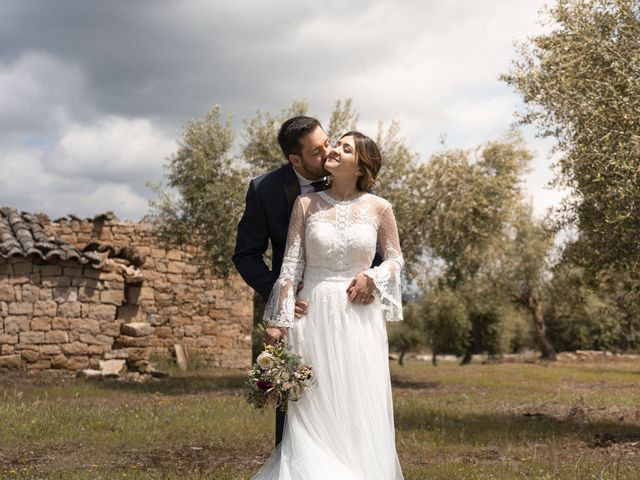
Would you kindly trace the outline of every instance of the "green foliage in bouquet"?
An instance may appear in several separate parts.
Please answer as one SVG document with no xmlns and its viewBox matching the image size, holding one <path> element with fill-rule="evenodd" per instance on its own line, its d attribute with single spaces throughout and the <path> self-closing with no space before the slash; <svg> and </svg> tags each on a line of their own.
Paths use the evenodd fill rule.
<svg viewBox="0 0 640 480">
<path fill-rule="evenodd" d="M 301 356 L 288 350 L 286 339 L 281 337 L 272 345 L 266 345 L 249 372 L 248 385 L 246 396 L 248 403 L 254 407 L 261 410 L 268 405 L 273 405 L 286 412 L 288 401 L 297 401 L 308 387 L 314 384 L 312 366 L 304 363 Z"/>
</svg>

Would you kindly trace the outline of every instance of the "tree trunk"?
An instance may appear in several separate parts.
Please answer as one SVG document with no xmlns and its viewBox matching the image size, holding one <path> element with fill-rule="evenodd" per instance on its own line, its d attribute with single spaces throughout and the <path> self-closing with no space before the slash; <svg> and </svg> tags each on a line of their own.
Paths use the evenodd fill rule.
<svg viewBox="0 0 640 480">
<path fill-rule="evenodd" d="M 398 361 L 400 366 L 404 366 L 404 358 L 406 351 L 403 349 L 400 354 Z"/>
<path fill-rule="evenodd" d="M 556 353 L 553 346 L 547 337 L 546 332 L 546 327 L 543 316 L 542 309 L 542 303 L 539 292 L 535 288 L 531 288 L 527 293 L 523 299 L 526 306 L 531 314 L 535 329 L 536 337 L 536 341 L 540 349 L 542 358 L 545 359 L 555 361 L 556 359 Z"/>
<path fill-rule="evenodd" d="M 433 351 L 432 354 L 432 364 L 433 366 L 437 366 L 437 355 L 435 351 Z"/>
<path fill-rule="evenodd" d="M 471 363 L 472 357 L 472 352 L 470 348 L 466 350 L 462 360 L 461 363 L 461 365 L 466 365 Z"/>
</svg>

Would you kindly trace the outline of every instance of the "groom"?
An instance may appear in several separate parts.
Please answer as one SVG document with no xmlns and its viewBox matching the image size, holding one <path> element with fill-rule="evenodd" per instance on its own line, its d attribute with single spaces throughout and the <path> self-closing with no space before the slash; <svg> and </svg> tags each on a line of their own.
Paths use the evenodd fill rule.
<svg viewBox="0 0 640 480">
<path fill-rule="evenodd" d="M 332 150 L 327 136 L 317 119 L 305 116 L 298 116 L 289 119 L 282 124 L 278 136 L 278 142 L 288 163 L 276 170 L 251 180 L 246 196 L 245 210 L 238 226 L 236 245 L 233 261 L 238 271 L 244 279 L 266 302 L 279 275 L 283 259 L 291 213 L 296 198 L 302 193 L 307 193 L 326 188 L 328 174 L 324 168 L 324 163 L 328 155 Z M 281 442 L 284 426 L 284 413 L 278 408 L 276 414 L 276 445 Z M 284 329 L 274 328 L 266 328 L 266 341 L 271 342 L 285 334 Z M 270 241 L 272 248 L 272 269 L 266 265 L 263 257 Z M 296 315 L 303 315 L 306 311 L 307 303 L 296 298 Z"/>
<path fill-rule="evenodd" d="M 305 116 L 297 116 L 287 120 L 282 124 L 278 136 L 278 142 L 288 163 L 278 169 L 251 180 L 246 196 L 245 210 L 238 226 L 236 245 L 233 262 L 243 278 L 266 302 L 279 275 L 282 264 L 291 214 L 295 200 L 301 194 L 325 189 L 328 185 L 328 174 L 324 168 L 324 164 L 332 149 L 327 136 L 317 119 Z M 353 302 L 370 303 L 371 296 L 374 287 L 360 274 L 360 280 L 354 279 L 349 291 L 349 297 Z M 284 426 L 284 415 L 281 409 L 276 409 L 276 445 L 281 442 Z M 266 342 L 272 342 L 287 332 L 284 328 L 266 328 Z M 306 313 L 307 303 L 296 298 L 296 318 Z M 272 248 L 272 269 L 266 265 L 263 257 L 270 241 Z"/>
</svg>

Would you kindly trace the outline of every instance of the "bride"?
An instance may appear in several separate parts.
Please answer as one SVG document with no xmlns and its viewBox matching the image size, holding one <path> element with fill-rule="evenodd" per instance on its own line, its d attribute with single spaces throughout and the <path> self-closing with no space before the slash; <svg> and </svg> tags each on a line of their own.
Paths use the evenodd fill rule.
<svg viewBox="0 0 640 480">
<path fill-rule="evenodd" d="M 303 394 L 299 401 L 289 403 L 282 441 L 254 479 L 329 480 L 398 480 L 403 478 L 396 451 L 388 357 L 388 345 L 385 321 L 402 321 L 400 274 L 403 262 L 394 215 L 389 202 L 368 192 L 375 183 L 381 164 L 381 155 L 374 141 L 355 130 L 343 135 L 326 161 L 325 168 L 334 177 L 330 189 L 298 196 L 293 208 L 281 272 L 269 299 L 265 313 L 267 324 L 281 329 L 288 337 L 290 347 L 313 366 L 316 383 Z M 375 301 L 367 304 L 351 303 L 348 299 L 348 290 L 353 276 L 374 282 Z M 295 299 L 297 287 L 304 278 L 304 286 L 297 295 L 309 304 L 306 315 L 295 319 Z M 384 260 L 380 266 L 369 269 L 375 254 L 377 242 Z"/>
</svg>

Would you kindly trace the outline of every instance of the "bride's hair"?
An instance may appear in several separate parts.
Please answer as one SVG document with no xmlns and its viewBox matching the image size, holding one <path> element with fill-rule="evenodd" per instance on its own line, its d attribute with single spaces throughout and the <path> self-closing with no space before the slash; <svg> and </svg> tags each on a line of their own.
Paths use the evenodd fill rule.
<svg viewBox="0 0 640 480">
<path fill-rule="evenodd" d="M 359 190 L 369 192 L 376 183 L 382 160 L 380 151 L 376 143 L 369 137 L 358 131 L 350 131 L 343 134 L 340 138 L 348 136 L 353 136 L 354 140 L 356 153 L 359 165 L 364 175 L 359 176 L 357 182 L 357 187 Z"/>
</svg>

